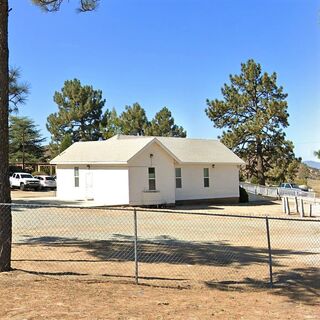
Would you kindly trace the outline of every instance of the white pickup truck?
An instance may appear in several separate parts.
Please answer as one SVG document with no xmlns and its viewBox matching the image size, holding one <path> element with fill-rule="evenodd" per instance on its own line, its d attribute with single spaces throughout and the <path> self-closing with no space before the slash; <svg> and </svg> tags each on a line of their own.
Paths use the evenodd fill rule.
<svg viewBox="0 0 320 320">
<path fill-rule="evenodd" d="M 18 172 L 19 173 L 13 173 L 13 174 L 10 178 L 10 187 L 13 188 L 19 188 L 22 190 L 29 189 L 40 190 L 40 182 L 39 180 L 34 178 L 31 174 L 26 173 L 22 173 Z"/>
</svg>

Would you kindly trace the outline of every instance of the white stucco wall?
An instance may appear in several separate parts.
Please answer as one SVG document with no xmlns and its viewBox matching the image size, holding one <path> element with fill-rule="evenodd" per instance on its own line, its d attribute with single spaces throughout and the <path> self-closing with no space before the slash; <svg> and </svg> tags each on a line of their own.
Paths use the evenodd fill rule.
<svg viewBox="0 0 320 320">
<path fill-rule="evenodd" d="M 74 186 L 74 166 L 62 165 L 57 165 L 56 171 L 57 179 L 56 181 L 57 185 L 57 190 L 56 192 L 57 198 L 64 200 L 81 200 L 85 199 L 85 185 L 83 182 L 85 177 L 85 173 L 86 167 L 84 166 L 79 166 L 79 179 L 80 183 L 78 188 Z"/>
<path fill-rule="evenodd" d="M 99 204 L 110 205 L 116 205 L 129 204 L 129 181 L 128 168 L 124 167 L 100 166 L 90 166 L 90 169 L 83 165 L 57 165 L 57 198 L 64 200 L 93 200 Z M 74 167 L 79 166 L 79 187 L 74 187 Z"/>
<path fill-rule="evenodd" d="M 239 168 L 235 165 L 215 165 L 214 169 L 211 165 L 176 165 L 177 168 L 181 168 L 182 184 L 182 188 L 175 188 L 176 200 L 212 199 L 215 198 L 231 198 L 239 196 Z M 203 169 L 205 168 L 209 168 L 209 187 L 204 187 L 204 178 Z"/>
<path fill-rule="evenodd" d="M 130 188 L 129 203 L 132 205 L 165 204 L 171 204 L 175 202 L 175 182 L 174 159 L 156 144 L 152 144 L 142 152 L 129 161 L 129 190 Z M 156 192 L 146 192 L 149 188 L 148 175 L 148 167 L 155 167 L 156 183 Z M 153 154 L 152 158 L 150 158 L 150 154 Z"/>
</svg>

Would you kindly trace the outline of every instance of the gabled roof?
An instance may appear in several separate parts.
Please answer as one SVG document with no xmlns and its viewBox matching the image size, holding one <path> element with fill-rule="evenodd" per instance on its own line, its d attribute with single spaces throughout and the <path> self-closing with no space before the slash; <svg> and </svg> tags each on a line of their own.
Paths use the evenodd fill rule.
<svg viewBox="0 0 320 320">
<path fill-rule="evenodd" d="M 76 142 L 51 161 L 52 164 L 82 164 L 80 163 L 89 164 L 124 164 L 154 139 L 153 137 L 146 137 L 146 139 L 140 139 L 135 141 L 126 139 L 117 139 L 117 135 L 104 141 Z"/>
<path fill-rule="evenodd" d="M 201 139 L 195 139 L 168 137 L 149 137 L 117 135 L 105 141 L 81 142 L 75 143 L 50 162 L 53 164 L 126 164 L 136 155 L 152 143 L 156 143 L 159 145 L 179 163 L 200 164 L 204 163 L 217 164 L 235 164 L 240 165 L 245 163 L 230 150 L 217 140 Z"/>
<path fill-rule="evenodd" d="M 211 139 L 197 139 L 177 138 L 157 137 L 157 139 L 179 159 L 183 163 L 200 163 L 208 163 L 217 164 L 221 163 L 230 164 L 244 164 L 244 161 L 242 160 L 235 154 L 223 144 L 220 141 Z"/>
</svg>

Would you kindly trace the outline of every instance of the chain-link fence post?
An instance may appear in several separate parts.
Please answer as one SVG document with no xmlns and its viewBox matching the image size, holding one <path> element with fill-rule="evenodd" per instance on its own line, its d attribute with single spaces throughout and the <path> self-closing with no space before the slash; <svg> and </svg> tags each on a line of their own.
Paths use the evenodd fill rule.
<svg viewBox="0 0 320 320">
<path fill-rule="evenodd" d="M 269 221 L 267 215 L 266 218 L 266 227 L 267 235 L 268 249 L 269 267 L 270 286 L 272 289 L 273 285 L 273 281 L 272 264 L 272 256 L 271 247 L 270 234 Z"/>
<path fill-rule="evenodd" d="M 134 252 L 135 270 L 135 283 L 138 284 L 139 284 L 139 281 L 138 276 L 139 278 L 138 269 L 138 239 L 137 222 L 137 211 L 134 207 Z"/>
</svg>

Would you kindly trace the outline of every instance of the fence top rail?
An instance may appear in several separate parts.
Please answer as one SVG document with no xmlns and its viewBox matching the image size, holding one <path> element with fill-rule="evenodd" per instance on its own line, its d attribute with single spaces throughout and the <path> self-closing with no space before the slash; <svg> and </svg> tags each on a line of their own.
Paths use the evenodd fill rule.
<svg viewBox="0 0 320 320">
<path fill-rule="evenodd" d="M 297 198 L 298 200 L 302 200 L 309 203 L 316 204 L 320 204 L 320 198 L 306 197 L 301 196 L 287 195 L 281 195 L 281 199 L 284 198 L 294 199 Z"/>
<path fill-rule="evenodd" d="M 253 184 L 246 182 L 240 182 L 239 185 L 241 185 L 251 187 L 258 187 L 263 188 L 274 189 L 276 190 L 280 187 L 274 186 L 267 186 L 263 185 Z"/>
<path fill-rule="evenodd" d="M 189 215 L 208 216 L 212 216 L 236 218 L 258 219 L 263 220 L 282 220 L 291 221 L 316 222 L 320 223 L 320 219 L 318 217 L 308 218 L 275 217 L 266 215 L 257 216 L 253 215 L 238 214 L 222 213 L 214 213 L 216 212 L 209 213 L 205 212 L 187 211 L 189 212 L 182 211 L 163 209 L 153 209 L 139 208 L 138 207 L 137 212 L 155 212 L 172 213 L 184 215 Z"/>
<path fill-rule="evenodd" d="M 5 203 L 0 203 L 0 209 L 2 205 L 3 206 L 31 208 L 47 208 L 70 209 L 95 210 L 93 209 L 116 211 L 123 212 L 128 211 L 133 213 L 146 212 L 152 212 L 183 215 L 204 216 L 220 217 L 233 218 L 252 219 L 265 220 L 279 220 L 294 221 L 313 222 L 320 223 L 320 218 L 316 217 L 311 218 L 277 217 L 266 215 L 257 216 L 253 215 L 238 214 L 224 213 L 208 212 L 188 211 L 184 211 L 169 209 L 160 208 L 160 209 L 147 208 L 135 207 L 111 207 L 103 206 L 87 207 L 75 206 L 59 205 L 27 204 Z"/>
</svg>

